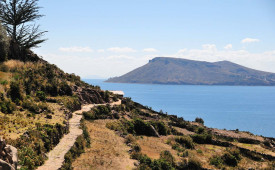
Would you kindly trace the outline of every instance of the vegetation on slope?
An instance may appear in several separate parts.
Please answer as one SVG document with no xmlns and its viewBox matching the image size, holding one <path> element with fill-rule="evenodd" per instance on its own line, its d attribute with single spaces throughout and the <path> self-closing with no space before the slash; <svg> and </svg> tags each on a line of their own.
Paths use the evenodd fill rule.
<svg viewBox="0 0 275 170">
<path fill-rule="evenodd" d="M 267 138 L 256 136 L 246 132 L 234 131 L 227 131 L 229 135 L 232 133 L 240 135 L 239 137 L 229 136 L 222 131 L 220 132 L 215 129 L 208 128 L 203 125 L 204 121 L 200 118 L 196 118 L 194 122 L 185 121 L 183 118 L 154 111 L 149 108 L 134 102 L 129 98 L 124 98 L 121 105 L 109 106 L 99 106 L 84 114 L 91 138 L 91 147 L 93 147 L 93 141 L 97 140 L 94 136 L 95 131 L 103 131 L 104 126 L 99 130 L 100 126 L 95 127 L 93 124 L 105 124 L 107 128 L 113 130 L 117 136 L 124 139 L 126 145 L 130 147 L 129 154 L 131 158 L 139 161 L 135 164 L 137 169 L 244 169 L 248 167 L 255 169 L 270 169 L 274 168 L 275 155 L 274 148 L 274 139 Z M 106 166 L 115 168 L 119 165 L 112 164 L 112 161 L 116 160 L 115 153 L 110 162 L 102 158 L 97 161 L 85 161 L 82 159 L 96 156 L 89 149 L 85 148 L 87 152 L 83 153 L 81 157 L 76 159 L 73 165 L 82 165 L 82 167 L 89 167 L 106 168 Z M 98 149 L 97 154 L 101 155 L 107 154 L 105 150 Z M 115 147 L 109 143 L 105 143 L 110 151 Z M 102 111 L 98 115 L 98 110 Z M 96 134 L 100 136 L 104 134 Z"/>
</svg>

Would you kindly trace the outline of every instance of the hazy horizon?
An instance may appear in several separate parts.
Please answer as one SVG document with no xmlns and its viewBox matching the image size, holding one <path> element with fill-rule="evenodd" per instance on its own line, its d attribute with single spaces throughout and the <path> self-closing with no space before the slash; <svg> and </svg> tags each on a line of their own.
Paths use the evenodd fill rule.
<svg viewBox="0 0 275 170">
<path fill-rule="evenodd" d="M 262 71 L 275 72 L 275 5 L 275 1 L 267 0 L 222 1 L 216 0 L 205 1 L 201 0 L 192 1 L 188 0 L 163 1 L 151 0 L 130 1 L 125 0 L 109 1 L 105 0 L 99 1 L 82 0 L 78 2 L 61 0 L 59 1 L 40 1 L 41 13 L 45 15 L 39 22 L 42 30 L 49 30 L 46 36 L 49 40 L 34 51 L 51 63 L 55 64 L 67 72 L 77 74 L 84 78 L 95 76 L 107 78 L 122 75 L 145 64 L 151 59 L 155 57 L 166 56 L 212 62 L 226 60 L 248 67 Z"/>
</svg>

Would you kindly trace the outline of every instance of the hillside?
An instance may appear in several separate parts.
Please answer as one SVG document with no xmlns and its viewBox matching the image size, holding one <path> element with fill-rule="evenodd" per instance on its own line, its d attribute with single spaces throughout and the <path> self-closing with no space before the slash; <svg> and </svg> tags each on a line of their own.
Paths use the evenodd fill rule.
<svg viewBox="0 0 275 170">
<path fill-rule="evenodd" d="M 193 122 L 185 121 L 183 118 L 154 111 L 148 107 L 143 106 L 133 101 L 129 98 L 123 98 L 121 104 L 112 106 L 99 106 L 83 113 L 85 119 L 84 123 L 87 127 L 85 132 L 90 139 L 90 146 L 83 149 L 76 145 L 72 152 L 67 155 L 68 159 L 65 160 L 64 169 L 72 168 L 77 170 L 86 169 L 114 169 L 163 170 L 188 169 L 192 170 L 229 169 L 275 169 L 275 139 L 254 135 L 248 132 L 244 132 L 237 130 L 220 130 L 206 127 L 202 119 L 198 118 Z M 73 156 L 81 149 L 83 153 L 78 158 Z M 70 159 L 71 154 L 74 159 Z"/>
<path fill-rule="evenodd" d="M 70 129 L 68 123 L 74 111 L 81 109 L 81 105 L 92 103 L 101 104 L 113 101 L 112 94 L 107 91 L 103 91 L 97 86 L 90 85 L 80 80 L 80 77 L 73 74 L 67 74 L 54 65 L 50 64 L 43 60 L 38 58 L 37 62 L 24 62 L 17 60 L 9 60 L 0 63 L 0 169 L 10 164 L 16 167 L 18 165 L 23 169 L 35 169 L 35 167 L 42 165 L 47 158 L 45 154 L 54 148 L 59 142 L 63 135 L 68 133 Z M 19 161 L 17 162 L 13 160 L 11 155 L 15 155 L 16 151 L 12 152 L 8 149 L 11 145 L 17 148 Z"/>
<path fill-rule="evenodd" d="M 60 153 L 59 148 L 68 144 L 71 148 L 65 155 L 62 169 L 173 169 L 229 169 L 250 167 L 256 169 L 274 169 L 275 151 L 274 153 L 275 139 L 254 135 L 248 132 L 221 130 L 210 128 L 203 125 L 203 120 L 198 118 L 193 122 L 186 121 L 179 117 L 158 112 L 137 103 L 128 98 L 121 98 L 107 91 L 102 91 L 99 87 L 86 84 L 77 75 L 65 73 L 54 65 L 41 59 L 35 62 L 24 62 L 16 60 L 10 60 L 0 63 L 0 78 L 1 82 L 0 89 L 1 93 L 0 104 L 0 168 L 7 166 L 22 169 L 41 169 L 45 166 L 56 166 L 49 163 L 56 159 L 46 155 L 52 151 Z M 87 105 L 80 110 L 83 104 L 96 103 L 90 110 L 82 112 Z M 76 136 L 74 146 L 66 142 L 67 137 L 72 143 L 71 135 Z M 80 136 L 76 135 L 73 131 L 82 132 Z M 18 154 L 18 162 L 14 158 Z M 72 120 L 76 124 L 69 124 Z M 79 119 L 76 123 L 73 119 Z M 80 120 L 83 114 L 84 119 Z"/>
<path fill-rule="evenodd" d="M 158 57 L 151 60 L 147 64 L 119 77 L 110 78 L 105 82 L 122 83 L 130 83 L 153 84 L 176 84 L 199 85 L 241 85 L 256 86 L 260 85 L 267 86 L 275 86 L 275 74 L 251 69 L 228 61 L 223 61 L 211 63 L 209 62 L 197 61 L 175 58 L 162 57 Z"/>
</svg>

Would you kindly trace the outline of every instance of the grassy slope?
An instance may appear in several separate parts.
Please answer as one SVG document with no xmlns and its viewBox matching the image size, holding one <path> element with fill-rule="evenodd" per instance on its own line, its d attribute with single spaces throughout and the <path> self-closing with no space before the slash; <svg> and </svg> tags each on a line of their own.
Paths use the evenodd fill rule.
<svg viewBox="0 0 275 170">
<path fill-rule="evenodd" d="M 3 136 L 9 144 L 16 146 L 19 150 L 19 163 L 23 169 L 32 169 L 42 164 L 46 158 L 44 154 L 50 150 L 58 143 L 60 138 L 68 131 L 67 126 L 67 122 L 71 112 L 80 108 L 82 103 L 87 103 L 94 99 L 97 102 L 108 102 L 110 95 L 101 91 L 99 87 L 89 85 L 81 81 L 79 76 L 65 73 L 57 67 L 42 60 L 35 62 L 23 62 L 15 60 L 9 60 L 0 64 L 0 136 Z M 89 89 L 89 92 L 84 92 L 94 97 L 86 101 L 79 94 L 84 89 Z"/>
<path fill-rule="evenodd" d="M 74 168 L 85 167 L 95 167 L 105 169 L 108 167 L 113 167 L 117 169 L 126 169 L 126 167 L 121 168 L 116 161 L 121 158 L 119 153 L 125 152 L 126 145 L 131 147 L 129 154 L 132 159 L 137 159 L 140 163 L 137 169 L 159 169 L 167 167 L 178 169 L 185 168 L 192 168 L 196 165 L 206 169 L 218 169 L 222 168 L 229 169 L 243 168 L 246 169 L 249 167 L 256 169 L 270 169 L 275 168 L 274 159 L 274 147 L 267 147 L 269 139 L 263 137 L 255 136 L 246 132 L 236 132 L 228 131 L 229 136 L 223 133 L 219 133 L 217 129 L 210 129 L 197 122 L 189 122 L 175 116 L 169 116 L 165 114 L 155 112 L 128 99 L 125 99 L 122 105 L 111 108 L 104 108 L 108 111 L 100 112 L 97 111 L 105 109 L 96 109 L 84 114 L 89 121 L 86 121 L 91 138 L 92 143 L 91 148 L 87 148 L 85 153 L 73 163 Z M 110 141 L 124 140 L 125 146 L 121 147 L 121 150 L 117 151 L 117 142 L 110 142 Z M 169 151 L 173 158 L 173 163 L 169 163 L 169 159 L 163 155 L 164 151 Z M 160 137 L 155 137 L 154 133 L 150 133 L 150 125 L 153 125 L 160 135 Z M 116 132 L 106 137 L 107 132 L 106 127 Z M 178 138 L 188 139 L 189 143 L 185 141 L 179 141 Z M 261 155 L 262 153 L 271 156 L 271 159 Z M 202 137 L 210 136 L 208 141 Z M 249 150 L 241 150 L 246 147 Z M 191 149 L 188 144 L 192 144 Z"/>
</svg>

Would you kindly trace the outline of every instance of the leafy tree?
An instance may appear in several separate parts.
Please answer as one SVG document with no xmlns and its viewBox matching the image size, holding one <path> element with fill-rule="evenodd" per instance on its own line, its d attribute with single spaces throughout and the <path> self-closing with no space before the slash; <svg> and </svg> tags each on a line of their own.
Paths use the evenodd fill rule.
<svg viewBox="0 0 275 170">
<path fill-rule="evenodd" d="M 40 8 L 37 4 L 38 0 L 0 0 L 0 19 L 2 22 L 11 38 L 11 50 L 12 54 L 11 54 L 13 58 L 19 58 L 22 53 L 31 48 L 36 47 L 41 43 L 45 41 L 42 37 L 46 31 L 39 31 L 39 25 L 31 24 L 36 20 L 42 17 L 39 13 Z"/>
<path fill-rule="evenodd" d="M 8 38 L 7 33 L 5 29 L 2 25 L 0 21 L 0 61 L 5 61 L 7 57 L 9 45 L 9 36 Z"/>
</svg>

